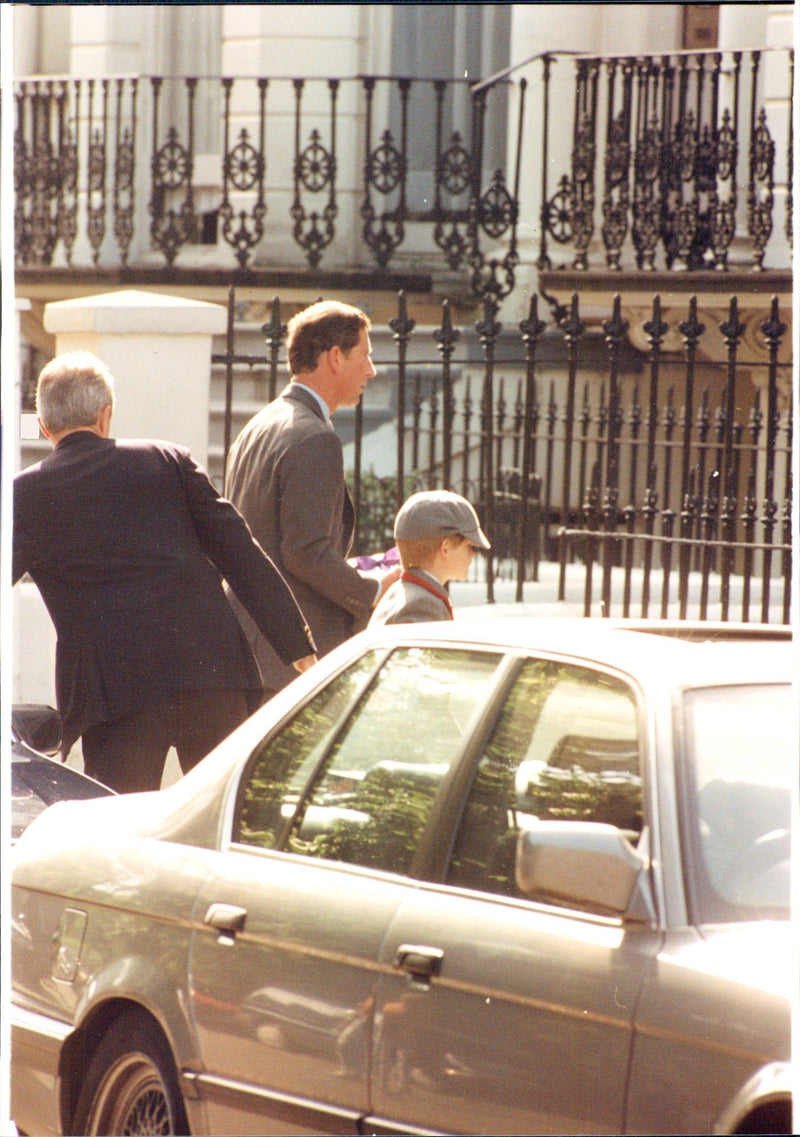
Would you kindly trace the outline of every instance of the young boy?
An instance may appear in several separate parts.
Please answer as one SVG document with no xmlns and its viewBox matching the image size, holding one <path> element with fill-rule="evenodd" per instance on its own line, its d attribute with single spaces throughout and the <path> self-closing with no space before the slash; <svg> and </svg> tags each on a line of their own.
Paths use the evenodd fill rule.
<svg viewBox="0 0 800 1137">
<path fill-rule="evenodd" d="M 451 580 L 465 580 L 476 548 L 489 549 L 490 544 L 480 527 L 475 510 L 467 500 L 455 493 L 437 490 L 417 493 L 408 498 L 396 515 L 394 534 L 403 569 L 400 579 L 390 586 L 374 611 L 369 625 L 428 621 L 453 618 L 453 608 L 444 586 Z"/>
</svg>

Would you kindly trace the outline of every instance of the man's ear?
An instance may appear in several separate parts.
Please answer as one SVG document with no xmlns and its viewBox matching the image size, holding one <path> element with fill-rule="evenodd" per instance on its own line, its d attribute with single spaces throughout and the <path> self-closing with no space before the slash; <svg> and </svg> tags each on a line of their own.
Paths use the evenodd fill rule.
<svg viewBox="0 0 800 1137">
<path fill-rule="evenodd" d="M 45 437 L 49 439 L 51 438 L 51 432 L 47 428 L 40 417 L 37 416 L 37 420 L 39 425 L 40 430 Z"/>
<path fill-rule="evenodd" d="M 105 438 L 109 437 L 111 417 L 113 410 L 112 406 L 109 404 L 100 411 L 98 418 L 98 426 L 101 436 Z"/>
<path fill-rule="evenodd" d="M 337 374 L 341 366 L 344 357 L 344 353 L 339 345 L 334 345 L 329 349 L 328 354 L 329 364 L 334 374 Z"/>
</svg>

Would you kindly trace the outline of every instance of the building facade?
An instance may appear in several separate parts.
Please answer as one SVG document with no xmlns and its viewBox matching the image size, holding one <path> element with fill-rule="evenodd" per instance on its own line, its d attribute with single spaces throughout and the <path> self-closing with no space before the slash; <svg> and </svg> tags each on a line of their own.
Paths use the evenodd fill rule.
<svg viewBox="0 0 800 1137">
<path fill-rule="evenodd" d="M 522 429 L 509 433 L 511 397 L 530 377 L 531 312 L 535 297 L 539 446 L 546 532 L 614 513 L 620 484 L 630 485 L 632 513 L 675 515 L 688 495 L 720 531 L 725 494 L 687 481 L 709 456 L 704 478 L 720 472 L 744 516 L 771 485 L 762 528 L 771 535 L 790 502 L 793 192 L 794 9 L 791 4 L 461 4 L 13 5 L 15 264 L 20 334 L 18 407 L 30 410 L 35 375 L 57 342 L 43 320 L 47 304 L 130 289 L 231 306 L 236 346 L 226 348 L 235 386 L 226 394 L 222 364 L 199 384 L 209 404 L 208 466 L 221 485 L 226 439 L 274 390 L 275 370 L 251 364 L 267 352 L 270 325 L 322 295 L 358 303 L 372 315 L 379 374 L 358 417 L 336 416 L 351 468 L 390 476 L 411 472 L 425 484 L 447 481 L 491 506 L 496 474 L 522 469 Z M 488 429 L 473 408 L 471 441 L 459 418 L 444 463 L 428 429 L 430 460 L 424 472 L 412 421 L 442 420 L 441 387 L 447 344 L 442 301 L 460 336 L 447 377 L 459 408 L 493 397 Z M 666 495 L 667 474 L 650 475 L 654 444 L 636 458 L 647 418 L 668 465 L 674 419 L 696 417 L 698 426 L 684 448 L 684 477 Z M 594 487 L 593 461 L 609 475 L 609 383 L 631 441 L 615 486 Z M 713 447 L 715 425 L 759 439 L 742 462 L 738 442 Z M 47 446 L 43 440 L 14 438 L 18 463 L 35 461 Z M 669 401 L 647 407 L 639 385 L 655 390 L 671 366 Z M 172 403 L 155 395 L 151 404 L 158 422 Z M 570 450 L 582 420 L 584 462 Z M 181 442 L 184 428 L 176 411 L 170 436 Z M 409 446 L 394 436 L 409 415 Z M 397 317 L 400 291 L 411 321 Z"/>
</svg>

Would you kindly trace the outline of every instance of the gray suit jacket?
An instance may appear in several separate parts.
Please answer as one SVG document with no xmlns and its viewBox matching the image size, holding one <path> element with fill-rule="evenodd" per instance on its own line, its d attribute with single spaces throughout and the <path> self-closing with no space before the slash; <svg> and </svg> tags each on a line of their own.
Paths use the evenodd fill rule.
<svg viewBox="0 0 800 1137">
<path fill-rule="evenodd" d="M 375 625 L 446 620 L 451 619 L 450 611 L 445 601 L 428 589 L 414 582 L 401 579 L 390 586 L 375 609 L 370 621 L 370 625 Z M 440 592 L 445 592 L 444 588 L 433 575 L 416 567 L 413 574 L 428 582 L 430 586 Z"/>
<path fill-rule="evenodd" d="M 312 631 L 321 656 L 367 625 L 376 593 L 376 582 L 362 576 L 346 562 L 353 541 L 354 509 L 345 483 L 341 443 L 312 395 L 290 383 L 282 393 L 249 421 L 231 447 L 227 468 L 226 494 L 244 516 L 256 538 L 287 580 Z M 278 690 L 296 674 L 282 663 L 234 598 L 234 608 L 259 663 L 265 689 Z"/>
</svg>

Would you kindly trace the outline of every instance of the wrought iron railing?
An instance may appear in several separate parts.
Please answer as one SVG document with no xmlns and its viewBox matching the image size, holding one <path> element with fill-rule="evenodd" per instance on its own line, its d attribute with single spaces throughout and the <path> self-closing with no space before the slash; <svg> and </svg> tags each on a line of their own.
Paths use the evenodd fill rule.
<svg viewBox="0 0 800 1137">
<path fill-rule="evenodd" d="M 594 267 L 622 268 L 631 256 L 637 269 L 652 270 L 658 265 L 688 269 L 728 269 L 735 236 L 742 235 L 739 257 L 758 269 L 764 268 L 765 252 L 775 229 L 777 163 L 785 192 L 783 219 L 783 252 L 791 248 L 793 219 L 792 180 L 793 145 L 791 111 L 793 92 L 793 52 L 676 53 L 633 58 L 576 57 L 571 171 L 560 178 L 554 195 L 549 192 L 547 155 L 542 159 L 543 199 L 539 268 L 552 267 L 548 239 L 571 249 L 574 269 L 589 269 L 591 244 L 596 237 Z M 784 67 L 788 113 L 784 137 L 777 139 L 771 130 L 762 87 L 765 65 Z M 549 120 L 550 70 L 555 57 L 544 57 L 545 122 Z"/>
<path fill-rule="evenodd" d="M 709 587 L 712 577 L 719 585 L 722 619 L 734 618 L 729 588 L 734 575 L 744 580 L 739 618 L 769 621 L 777 594 L 783 622 L 789 622 L 791 594 L 792 454 L 791 343 L 775 297 L 760 317 L 745 319 L 735 296 L 718 330 L 703 324 L 694 297 L 669 327 L 657 295 L 644 326 L 649 346 L 647 352 L 631 352 L 619 296 L 601 327 L 586 328 L 576 294 L 560 326 L 540 319 L 536 297 L 519 327 L 502 329 L 489 297 L 474 328 L 454 328 L 448 301 L 443 302 L 441 325 L 424 333 L 431 355 L 418 345 L 420 333 L 402 294 L 389 328 L 396 346 L 394 355 L 376 359 L 377 368 L 396 372 L 396 456 L 383 488 L 393 488 L 395 510 L 413 489 L 444 487 L 459 491 L 475 503 L 494 546 L 486 561 L 487 599 L 493 599 L 497 574 L 514 577 L 519 601 L 525 581 L 536 579 L 540 558 L 562 563 L 578 558 L 586 567 L 587 609 L 591 607 L 593 568 L 600 570 L 603 614 L 612 614 L 611 577 L 623 573 L 622 615 L 630 615 L 635 601 L 644 616 L 651 614 L 651 582 L 660 574 L 654 614 L 664 614 L 677 589 L 681 617 L 685 617 L 690 573 L 700 574 L 700 619 L 709 618 Z M 226 449 L 229 440 L 236 364 L 266 369 L 265 398 L 276 394 L 286 332 L 278 299 L 263 330 L 267 351 L 261 358 L 236 353 L 232 289 L 227 349 L 214 360 L 226 368 Z M 356 409 L 351 473 L 358 517 L 362 516 L 361 485 L 374 479 L 361 404 Z M 666 339 L 677 331 L 680 347 Z M 631 594 L 636 579 L 641 595 Z"/>
<path fill-rule="evenodd" d="M 321 265 L 357 264 L 386 271 L 402 252 L 425 253 L 432 264 L 464 275 L 475 295 L 500 300 L 513 289 L 520 258 L 519 218 L 528 218 L 536 245 L 529 256 L 542 270 L 566 265 L 577 269 L 789 267 L 792 236 L 792 52 L 750 51 L 611 58 L 544 54 L 482 83 L 383 76 L 319 79 L 136 76 L 26 79 L 15 83 L 15 250 L 18 269 L 37 270 L 65 266 L 149 266 L 153 274 L 187 265 L 193 246 L 214 245 L 214 262 L 235 272 L 269 263 L 274 254 L 268 232 L 285 234 L 311 277 Z M 768 106 L 763 82 L 768 69 L 773 78 Z"/>
</svg>

